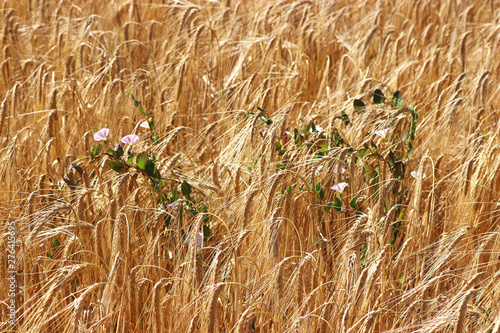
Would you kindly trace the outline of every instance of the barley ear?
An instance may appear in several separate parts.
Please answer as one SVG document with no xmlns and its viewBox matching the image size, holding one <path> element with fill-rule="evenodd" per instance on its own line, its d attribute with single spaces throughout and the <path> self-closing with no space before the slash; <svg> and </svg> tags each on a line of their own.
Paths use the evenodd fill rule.
<svg viewBox="0 0 500 333">
<path fill-rule="evenodd" d="M 207 332 L 217 332 L 214 329 L 216 324 L 218 307 L 219 306 L 218 301 L 219 295 L 225 285 L 222 283 L 220 283 L 213 286 L 209 298 L 209 300 L 207 308 Z"/>
<path fill-rule="evenodd" d="M 466 332 L 465 321 L 465 317 L 466 317 L 469 299 L 470 299 L 475 291 L 475 289 L 470 289 L 470 290 L 466 292 L 460 306 L 459 314 L 457 323 L 455 327 L 454 333 L 461 333 Z"/>
</svg>

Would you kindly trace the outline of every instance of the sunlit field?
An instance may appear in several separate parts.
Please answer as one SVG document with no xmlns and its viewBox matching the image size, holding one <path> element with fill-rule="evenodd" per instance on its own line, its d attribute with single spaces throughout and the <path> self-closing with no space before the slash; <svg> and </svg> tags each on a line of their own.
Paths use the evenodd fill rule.
<svg viewBox="0 0 500 333">
<path fill-rule="evenodd" d="M 0 332 L 456 332 L 500 333 L 500 116 L 500 2 L 487 0 L 314 1 L 214 0 L 88 1 L 6 0 L 0 6 Z"/>
</svg>

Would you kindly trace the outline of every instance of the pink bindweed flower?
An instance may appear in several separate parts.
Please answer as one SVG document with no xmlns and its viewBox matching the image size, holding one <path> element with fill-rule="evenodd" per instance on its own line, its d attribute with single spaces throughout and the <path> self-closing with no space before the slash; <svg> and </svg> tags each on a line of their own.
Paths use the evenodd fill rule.
<svg viewBox="0 0 500 333">
<path fill-rule="evenodd" d="M 133 144 L 139 141 L 139 136 L 131 134 L 132 135 L 128 135 L 122 138 L 121 141 L 126 144 Z"/>
<path fill-rule="evenodd" d="M 107 128 L 102 128 L 102 129 L 95 133 L 94 135 L 94 139 L 95 141 L 99 141 L 106 140 L 106 139 L 109 134 L 109 129 Z"/>
<path fill-rule="evenodd" d="M 381 136 L 383 138 L 385 138 L 387 134 L 387 133 L 389 130 L 389 128 L 385 128 L 387 129 L 380 130 L 375 132 L 375 134 Z"/>
<path fill-rule="evenodd" d="M 264 127 L 262 131 L 263 136 L 264 135 L 267 135 L 269 131 L 268 127 Z"/>
<path fill-rule="evenodd" d="M 284 131 L 282 135 L 284 136 L 291 135 L 289 131 L 285 131 L 285 133 Z"/>
<path fill-rule="evenodd" d="M 152 118 L 149 118 L 149 120 L 145 121 L 140 124 L 140 127 L 148 129 L 150 129 L 150 123 L 152 120 Z"/>
<path fill-rule="evenodd" d="M 166 209 L 170 211 L 174 210 L 176 208 L 181 204 L 183 203 L 179 200 L 176 201 L 166 205 Z"/>
<path fill-rule="evenodd" d="M 331 188 L 331 189 L 336 191 L 340 193 L 341 194 L 348 185 L 347 183 L 343 182 L 341 182 L 341 183 L 333 185 Z"/>
<path fill-rule="evenodd" d="M 201 247 L 203 243 L 203 235 L 201 232 L 197 232 L 196 237 L 196 247 Z M 190 245 L 191 237 L 191 231 L 186 234 L 186 237 L 185 242 L 188 246 Z"/>
<path fill-rule="evenodd" d="M 411 174 L 412 177 L 416 179 L 418 179 L 418 172 L 416 171 L 412 171 Z M 422 179 L 426 178 L 426 174 L 424 172 L 423 175 Z"/>
</svg>

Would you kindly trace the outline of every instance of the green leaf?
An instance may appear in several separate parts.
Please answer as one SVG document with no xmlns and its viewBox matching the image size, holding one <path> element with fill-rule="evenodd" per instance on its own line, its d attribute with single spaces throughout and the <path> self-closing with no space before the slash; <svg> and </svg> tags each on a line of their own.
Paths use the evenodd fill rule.
<svg viewBox="0 0 500 333">
<path fill-rule="evenodd" d="M 394 174 L 395 178 L 396 178 L 400 180 L 404 178 L 404 165 L 402 161 L 399 161 L 394 164 Z"/>
<path fill-rule="evenodd" d="M 315 188 L 317 195 L 317 199 L 319 200 L 323 200 L 324 198 L 324 191 L 321 185 L 321 183 L 317 183 L 315 187 Z"/>
<path fill-rule="evenodd" d="M 342 209 L 342 204 L 341 200 L 337 197 L 335 197 L 332 202 L 333 206 L 337 212 L 340 212 Z"/>
<path fill-rule="evenodd" d="M 203 225 L 203 236 L 204 238 L 208 238 L 212 236 L 212 233 L 210 227 L 207 225 Z"/>
<path fill-rule="evenodd" d="M 172 202 L 173 202 L 177 201 L 178 197 L 178 193 L 177 186 L 175 186 L 173 191 L 172 194 Z"/>
<path fill-rule="evenodd" d="M 358 199 L 359 198 L 355 197 L 351 200 L 350 204 L 351 208 L 355 209 L 358 203 Z"/>
<path fill-rule="evenodd" d="M 322 201 L 324 198 L 324 191 L 322 187 L 318 192 L 319 196 L 319 197 Z"/>
<path fill-rule="evenodd" d="M 265 113 L 265 109 L 261 108 L 262 107 L 257 106 L 257 109 L 260 111 Z"/>
<path fill-rule="evenodd" d="M 59 247 L 61 244 L 58 239 L 54 236 L 52 238 L 52 243 L 55 247 Z"/>
<path fill-rule="evenodd" d="M 367 250 L 368 248 L 366 243 L 365 243 L 361 245 L 360 250 L 360 260 L 362 268 L 364 269 L 366 265 L 366 256 Z"/>
<path fill-rule="evenodd" d="M 404 105 L 404 104 L 401 92 L 398 90 L 393 94 L 392 99 L 391 105 L 394 107 L 403 107 Z"/>
<path fill-rule="evenodd" d="M 418 119 L 418 115 L 416 111 L 415 112 L 415 107 L 413 103 L 410 108 L 410 110 L 412 114 L 412 119 L 414 123 L 417 123 Z"/>
<path fill-rule="evenodd" d="M 373 98 L 373 102 L 376 104 L 385 104 L 385 97 L 383 93 L 380 89 L 376 89 L 374 92 Z"/>
<path fill-rule="evenodd" d="M 124 167 L 124 166 L 123 162 L 114 160 L 109 160 L 107 164 L 108 167 L 113 170 L 117 172 L 120 172 Z"/>
<path fill-rule="evenodd" d="M 302 128 L 301 133 L 307 136 L 311 134 L 308 130 L 305 124 Z M 312 131 L 312 128 L 311 129 Z"/>
<path fill-rule="evenodd" d="M 409 143 L 408 144 L 407 154 L 410 156 L 411 156 L 413 151 L 413 146 L 411 142 Z"/>
<path fill-rule="evenodd" d="M 200 208 L 199 207 L 199 212 L 202 213 L 206 213 L 208 212 L 208 208 L 206 204 L 202 204 Z"/>
<path fill-rule="evenodd" d="M 363 174 L 368 173 L 370 169 L 370 168 L 369 164 L 365 162 L 364 165 L 363 170 Z"/>
<path fill-rule="evenodd" d="M 203 217 L 202 221 L 206 223 L 211 219 L 211 216 L 207 214 L 204 214 Z"/>
<path fill-rule="evenodd" d="M 387 157 L 387 161 L 390 167 L 392 168 L 396 162 L 394 153 L 392 151 L 390 152 L 389 153 Z"/>
<path fill-rule="evenodd" d="M 291 193 L 292 189 L 291 185 L 288 185 L 287 190 L 286 188 L 287 193 Z"/>
<path fill-rule="evenodd" d="M 148 156 L 146 152 L 142 152 L 137 156 L 136 163 L 137 168 L 144 170 L 148 161 Z"/>
<path fill-rule="evenodd" d="M 263 124 L 264 123 L 268 125 L 271 125 L 272 124 L 272 120 L 264 116 L 261 116 L 260 118 Z"/>
<path fill-rule="evenodd" d="M 160 175 L 154 163 L 151 159 L 147 159 L 147 161 L 144 170 L 150 177 L 155 177 L 160 178 Z"/>
<path fill-rule="evenodd" d="M 300 146 L 302 145 L 302 137 L 299 133 L 297 129 L 295 127 L 294 132 L 294 141 L 295 145 Z"/>
<path fill-rule="evenodd" d="M 414 104 L 412 104 L 410 110 L 412 116 L 412 120 L 411 125 L 406 142 L 408 146 L 408 154 L 410 155 L 413 149 L 412 146 L 412 141 L 414 140 L 415 136 L 416 126 L 418 119 L 418 115 L 416 111 L 415 112 Z"/>
<path fill-rule="evenodd" d="M 344 123 L 346 124 L 344 125 L 348 125 L 350 124 L 350 120 L 347 114 L 343 109 L 341 112 L 341 114 L 342 118 Z"/>
<path fill-rule="evenodd" d="M 91 157 L 92 160 L 96 158 L 97 154 L 98 156 L 101 151 L 102 153 L 102 145 L 100 144 L 96 146 L 95 144 L 92 144 L 92 146 L 91 150 L 87 151 Z"/>
<path fill-rule="evenodd" d="M 376 167 L 372 172 L 369 178 L 369 180 L 371 180 L 377 178 L 379 175 L 378 167 Z"/>
<path fill-rule="evenodd" d="M 182 185 L 181 183 L 181 191 L 184 196 L 190 200 L 192 199 L 190 199 L 191 189 L 192 191 L 191 185 L 189 185 L 186 181 L 183 181 Z"/>
<path fill-rule="evenodd" d="M 365 112 L 366 108 L 365 103 L 358 99 L 355 99 L 353 103 L 354 109 L 356 113 L 360 114 Z"/>
</svg>

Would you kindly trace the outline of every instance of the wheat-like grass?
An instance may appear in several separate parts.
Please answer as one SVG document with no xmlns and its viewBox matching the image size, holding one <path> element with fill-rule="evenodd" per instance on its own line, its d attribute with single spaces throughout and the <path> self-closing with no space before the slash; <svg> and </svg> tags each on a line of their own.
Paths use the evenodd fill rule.
<svg viewBox="0 0 500 333">
<path fill-rule="evenodd" d="M 75 332 L 100 331 L 341 332 L 500 331 L 498 297 L 500 184 L 498 77 L 500 73 L 498 7 L 496 1 L 381 1 L 374 5 L 359 1 L 160 1 L 138 2 L 9 0 L 2 2 L 0 69 L 0 259 L 0 317 L 7 318 L 11 299 L 15 300 L 17 331 Z M 145 151 L 161 176 L 151 178 L 152 170 L 137 167 L 137 156 Z M 111 169 L 117 142 L 125 149 L 120 173 Z M 17 269 L 15 295 L 9 298 L 8 270 Z M 120 141 L 124 135 L 138 134 L 140 141 L 131 146 Z M 391 97 L 397 89 L 403 94 L 403 106 L 393 106 Z M 96 130 L 109 128 L 108 140 L 94 141 Z M 385 103 L 375 104 L 375 89 L 383 91 Z M 366 104 L 365 110 L 353 109 L 354 98 Z M 102 153 L 93 161 L 90 154 L 101 144 Z M 344 182 L 349 186 L 341 193 L 332 186 Z M 15 236 L 15 254 L 10 255 L 12 232 Z M 0 331 L 12 330 L 14 326 L 1 322 Z M 385 138 L 374 133 L 389 128 Z M 147 119 L 155 128 L 140 126 Z M 415 131 L 410 127 L 418 115 Z"/>
</svg>

